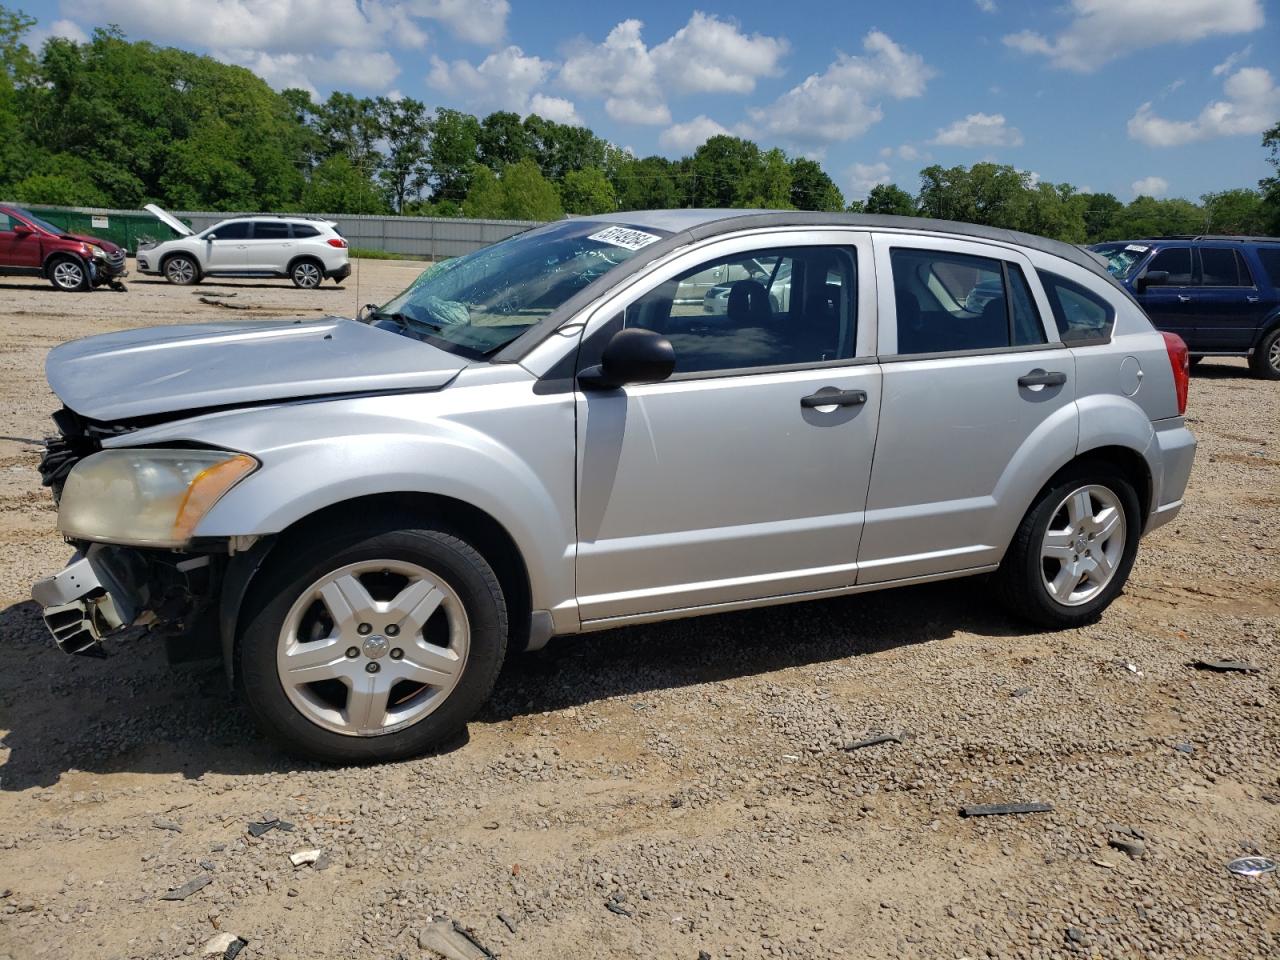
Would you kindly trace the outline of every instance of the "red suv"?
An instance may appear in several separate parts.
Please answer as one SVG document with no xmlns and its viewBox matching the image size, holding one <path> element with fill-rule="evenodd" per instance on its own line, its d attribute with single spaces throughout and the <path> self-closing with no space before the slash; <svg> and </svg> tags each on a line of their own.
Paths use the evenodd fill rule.
<svg viewBox="0 0 1280 960">
<path fill-rule="evenodd" d="M 119 287 L 126 272 L 125 251 L 110 241 L 82 235 L 72 235 L 20 208 L 0 204 L 0 275 L 34 275 L 47 277 L 55 288 L 64 291 L 85 291 L 104 284 Z"/>
</svg>

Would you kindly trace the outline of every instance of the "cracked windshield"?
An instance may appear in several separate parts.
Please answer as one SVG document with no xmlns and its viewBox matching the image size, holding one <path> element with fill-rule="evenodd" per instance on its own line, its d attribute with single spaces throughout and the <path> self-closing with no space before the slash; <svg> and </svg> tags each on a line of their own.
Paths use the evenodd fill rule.
<svg viewBox="0 0 1280 960">
<path fill-rule="evenodd" d="M 526 233 L 470 254 L 435 264 L 423 273 L 412 286 L 371 315 L 372 324 L 422 339 L 442 348 L 469 355 L 488 355 L 510 342 L 599 277 L 668 234 L 624 226 L 572 220 Z"/>
</svg>

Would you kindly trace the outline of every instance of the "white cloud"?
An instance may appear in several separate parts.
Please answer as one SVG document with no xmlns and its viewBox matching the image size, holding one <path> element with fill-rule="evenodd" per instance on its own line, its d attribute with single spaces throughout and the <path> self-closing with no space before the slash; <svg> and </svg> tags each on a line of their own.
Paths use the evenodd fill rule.
<svg viewBox="0 0 1280 960">
<path fill-rule="evenodd" d="M 1223 84 L 1225 99 L 1211 102 L 1193 120 L 1170 120 L 1157 115 L 1150 100 L 1142 104 L 1127 125 L 1129 136 L 1149 146 L 1166 147 L 1218 137 L 1261 133 L 1280 117 L 1280 91 L 1268 70 L 1258 67 L 1245 67 L 1229 76 Z"/>
<path fill-rule="evenodd" d="M 318 52 L 326 48 L 382 49 L 393 43 L 403 47 L 422 47 L 427 39 L 402 4 L 370 0 L 163 0 L 63 0 L 62 9 L 71 15 L 94 22 L 118 24 L 127 34 L 187 46 L 197 44 L 207 48 L 300 53 Z"/>
<path fill-rule="evenodd" d="M 554 63 L 535 56 L 526 56 L 518 46 L 513 45 L 489 55 L 477 66 L 466 60 L 445 61 L 433 55 L 428 81 L 434 88 L 460 97 L 466 105 L 483 111 L 499 109 L 528 113 L 537 87 L 541 87 L 554 68 Z M 569 101 L 560 101 L 571 108 Z"/>
<path fill-rule="evenodd" d="M 880 120 L 883 114 L 877 98 L 903 99 L 922 95 L 928 80 L 934 73 L 919 55 L 904 50 L 883 32 L 872 30 L 863 38 L 864 56 L 841 55 L 821 74 L 813 74 L 768 106 L 749 110 L 749 115 L 760 134 L 802 145 L 840 142 L 859 135 Z"/>
<path fill-rule="evenodd" d="M 33 28 L 27 36 L 25 42 L 30 49 L 38 52 L 47 40 L 53 37 L 63 38 L 81 44 L 89 42 L 89 37 L 85 30 L 72 20 L 64 19 L 54 20 L 47 28 L 40 24 Z"/>
<path fill-rule="evenodd" d="M 891 183 L 890 169 L 888 164 L 881 162 L 872 164 L 855 163 L 847 169 L 846 173 L 850 191 L 854 197 L 864 197 L 876 186 Z"/>
<path fill-rule="evenodd" d="M 1011 147 L 1020 146 L 1023 142 L 1023 136 L 1017 128 L 1009 126 L 1002 114 L 975 113 L 938 130 L 932 143 L 939 146 L 980 147 L 1004 146 Z"/>
<path fill-rule="evenodd" d="M 617 24 L 600 44 L 577 43 L 561 67 L 559 79 L 568 89 L 585 96 L 603 96 L 606 100 L 606 112 L 618 122 L 664 124 L 670 122 L 670 113 L 657 81 L 657 69 L 641 36 L 642 21 L 631 19 Z"/>
<path fill-rule="evenodd" d="M 1131 186 L 1134 196 L 1143 196 L 1160 197 L 1168 191 L 1169 185 L 1168 180 L 1155 175 L 1142 178 L 1133 182 Z"/>
<path fill-rule="evenodd" d="M 998 7 L 994 0 L 975 0 L 975 3 L 979 10 L 985 13 L 992 14 L 998 12 Z"/>
<path fill-rule="evenodd" d="M 399 73 L 399 67 L 392 55 L 386 51 L 376 52 L 348 50 L 339 50 L 328 56 L 309 53 L 273 53 L 244 49 L 212 52 L 214 57 L 225 62 L 247 67 L 278 91 L 292 87 L 305 90 L 315 98 L 319 97 L 317 81 L 326 88 L 380 93 L 388 88 Z"/>
<path fill-rule="evenodd" d="M 1211 71 L 1213 76 L 1218 76 L 1230 73 L 1235 66 L 1249 57 L 1252 51 L 1252 43 L 1241 50 L 1232 53 L 1222 62 L 1216 65 Z"/>
<path fill-rule="evenodd" d="M 746 35 L 733 23 L 695 10 L 686 25 L 667 40 L 652 49 L 651 56 L 664 83 L 672 89 L 683 92 L 716 92 L 751 93 L 758 77 L 778 75 L 781 71 L 779 62 L 789 49 L 787 40 L 758 34 Z"/>
<path fill-rule="evenodd" d="M 567 99 L 537 93 L 531 97 L 528 106 L 528 112 L 558 123 L 575 126 L 585 126 L 583 120 L 577 113 L 574 103 Z"/>
<path fill-rule="evenodd" d="M 458 38 L 471 43 L 490 45 L 500 42 L 506 34 L 506 23 L 510 8 L 509 0 L 410 0 L 409 7 L 415 15 L 441 22 Z"/>
<path fill-rule="evenodd" d="M 703 144 L 712 136 L 728 134 L 729 130 L 706 115 L 701 115 L 687 122 L 673 125 L 662 133 L 658 139 L 659 144 L 666 149 L 683 153 L 690 153 Z"/>
<path fill-rule="evenodd" d="M 1070 0 L 1072 19 L 1065 29 L 1052 38 L 1030 30 L 1008 35 L 1003 38 L 1005 45 L 1021 52 L 1046 56 L 1054 67 L 1083 72 L 1089 72 L 1112 60 L 1137 50 L 1168 43 L 1187 43 L 1211 36 L 1249 32 L 1262 26 L 1265 20 L 1261 0 Z"/>
</svg>

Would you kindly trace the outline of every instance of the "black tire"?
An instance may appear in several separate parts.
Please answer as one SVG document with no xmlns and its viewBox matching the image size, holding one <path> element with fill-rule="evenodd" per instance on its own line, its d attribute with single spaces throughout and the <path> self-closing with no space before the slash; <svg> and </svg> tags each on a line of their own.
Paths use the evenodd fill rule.
<svg viewBox="0 0 1280 960">
<path fill-rule="evenodd" d="M 166 258 L 162 267 L 166 280 L 174 285 L 194 285 L 200 282 L 201 276 L 200 266 L 194 258 L 185 254 L 175 254 Z"/>
<path fill-rule="evenodd" d="M 1004 606 L 1017 616 L 1050 629 L 1077 627 L 1094 621 L 1122 590 L 1134 563 L 1142 530 L 1141 506 L 1131 482 L 1111 464 L 1100 461 L 1079 461 L 1067 466 L 1052 479 L 1033 504 L 1020 524 L 993 579 L 997 595 Z M 1106 587 L 1090 600 L 1075 606 L 1060 603 L 1050 592 L 1045 583 L 1041 544 L 1059 506 L 1072 491 L 1084 485 L 1096 485 L 1110 490 L 1120 502 L 1125 516 L 1125 536 L 1123 552 Z"/>
<path fill-rule="evenodd" d="M 1253 374 L 1257 377 L 1270 380 L 1280 380 L 1280 325 L 1263 336 L 1250 358 L 1250 364 Z"/>
<path fill-rule="evenodd" d="M 237 649 L 237 674 L 245 698 L 261 729 L 291 753 L 338 764 L 392 761 L 422 754 L 457 735 L 488 698 L 504 661 L 507 643 L 507 611 L 502 589 L 488 561 L 463 539 L 439 529 L 397 529 L 387 523 L 380 532 L 330 532 L 277 548 L 277 556 L 259 576 L 246 602 Z M 280 680 L 276 659 L 286 616 L 297 598 L 321 577 L 344 566 L 370 560 L 404 561 L 422 566 L 449 585 L 463 602 L 470 632 L 467 659 L 457 684 L 438 707 L 406 728 L 370 736 L 352 736 L 328 730 L 309 719 L 291 703 Z"/>
<path fill-rule="evenodd" d="M 73 256 L 56 256 L 50 260 L 46 269 L 46 274 L 54 288 L 62 292 L 82 292 L 90 290 L 92 285 L 88 266 L 81 260 Z"/>
<path fill-rule="evenodd" d="M 318 289 L 324 280 L 325 267 L 321 262 L 312 258 L 302 258 L 290 265 L 290 278 L 296 288 L 312 290 Z"/>
</svg>

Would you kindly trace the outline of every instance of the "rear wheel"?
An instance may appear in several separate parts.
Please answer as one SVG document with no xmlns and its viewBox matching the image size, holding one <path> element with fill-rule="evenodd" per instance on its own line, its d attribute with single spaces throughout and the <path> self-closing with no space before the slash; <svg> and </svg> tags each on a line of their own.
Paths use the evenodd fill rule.
<svg viewBox="0 0 1280 960">
<path fill-rule="evenodd" d="M 1131 483 L 1110 464 L 1085 462 L 1068 467 L 1056 477 L 1024 517 L 995 577 L 1001 599 L 1014 613 L 1050 628 L 1079 626 L 1096 618 L 1121 591 L 1133 565 L 1141 533 L 1141 508 Z"/>
<path fill-rule="evenodd" d="M 317 289 L 323 281 L 324 274 L 323 267 L 314 260 L 307 259 L 299 261 L 292 266 L 290 273 L 291 279 L 295 286 L 302 289 Z"/>
<path fill-rule="evenodd" d="M 265 575 L 247 614 L 238 652 L 239 670 L 248 704 L 264 730 L 292 752 L 338 763 L 393 760 L 422 753 L 458 733 L 488 697 L 505 655 L 507 630 L 505 601 L 496 577 L 486 560 L 465 541 L 438 529 L 403 529 L 372 535 L 355 533 L 318 540 L 290 550 Z"/>
<path fill-rule="evenodd" d="M 200 275 L 199 267 L 193 258 L 186 255 L 178 254 L 167 259 L 164 265 L 164 275 L 169 282 L 178 285 L 192 285 L 198 282 Z"/>
<path fill-rule="evenodd" d="M 1269 333 L 1265 335 L 1251 356 L 1250 363 L 1253 373 L 1257 376 L 1265 379 L 1280 380 L 1280 325 Z"/>
<path fill-rule="evenodd" d="M 53 286 L 60 291 L 69 292 L 78 292 L 87 290 L 91 287 L 88 269 L 82 261 L 70 256 L 64 256 L 53 259 L 48 269 L 48 276 Z"/>
</svg>

